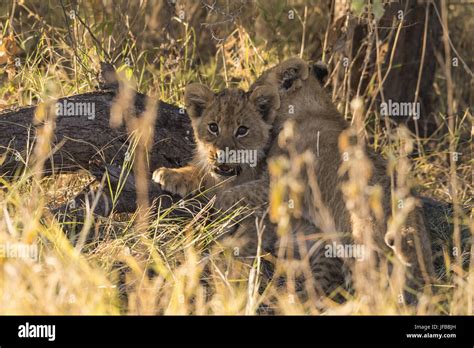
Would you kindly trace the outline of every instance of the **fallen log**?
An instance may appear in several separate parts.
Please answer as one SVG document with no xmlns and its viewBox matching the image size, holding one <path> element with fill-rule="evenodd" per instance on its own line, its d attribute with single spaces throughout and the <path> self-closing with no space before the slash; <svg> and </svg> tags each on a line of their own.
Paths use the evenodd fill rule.
<svg viewBox="0 0 474 348">
<path fill-rule="evenodd" d="M 88 103 L 93 106 L 94 115 L 77 115 L 57 116 L 53 142 L 53 146 L 59 145 L 59 150 L 51 156 L 44 169 L 46 175 L 52 172 L 73 172 L 79 169 L 89 169 L 90 161 L 98 158 L 105 163 L 113 164 L 118 166 L 122 164 L 127 153 L 129 139 L 125 126 L 114 129 L 109 126 L 110 110 L 116 95 L 115 90 L 94 92 L 76 95 L 58 100 L 60 104 L 79 104 Z M 182 109 L 160 101 L 157 112 L 158 116 L 155 124 L 153 150 L 149 155 L 150 163 L 150 171 L 162 166 L 173 167 L 182 166 L 190 159 L 193 147 L 192 132 L 189 119 Z M 37 107 L 27 107 L 0 113 L 0 155 L 3 160 L 0 164 L 0 175 L 12 176 L 23 166 L 28 148 L 34 144 L 36 127 L 33 123 L 34 113 Z M 146 95 L 136 93 L 134 106 L 137 118 L 145 111 L 146 101 Z"/>
<path fill-rule="evenodd" d="M 107 173 L 113 191 L 119 186 L 119 172 L 127 156 L 130 145 L 130 138 L 124 125 L 113 129 L 109 124 L 111 108 L 116 98 L 116 90 L 110 90 L 81 94 L 59 99 L 58 103 L 62 105 L 92 105 L 93 113 L 84 112 L 77 114 L 57 116 L 52 147 L 58 148 L 45 163 L 44 175 L 75 172 L 81 169 L 87 170 L 99 180 Z M 193 146 L 193 137 L 189 119 L 183 109 L 160 101 L 157 110 L 152 150 L 149 154 L 149 173 L 159 167 L 182 167 L 191 157 Z M 33 106 L 0 113 L 0 176 L 12 179 L 24 169 L 29 155 L 36 142 L 37 125 L 33 122 L 35 113 L 37 107 Z M 114 202 L 114 212 L 133 212 L 136 208 L 136 191 L 134 179 L 132 175 L 125 180 L 120 196 Z M 106 216 L 111 212 L 112 197 L 109 190 L 104 190 L 102 194 L 103 198 L 96 208 L 95 214 Z M 134 117 L 140 118 L 146 107 L 146 96 L 136 92 L 134 99 Z M 165 196 L 157 185 L 149 184 L 149 198 Z M 94 194 L 90 190 L 79 195 L 67 205 L 74 207 L 85 199 L 85 195 Z M 173 196 L 166 195 L 167 199 L 162 199 L 163 208 L 173 203 Z"/>
</svg>

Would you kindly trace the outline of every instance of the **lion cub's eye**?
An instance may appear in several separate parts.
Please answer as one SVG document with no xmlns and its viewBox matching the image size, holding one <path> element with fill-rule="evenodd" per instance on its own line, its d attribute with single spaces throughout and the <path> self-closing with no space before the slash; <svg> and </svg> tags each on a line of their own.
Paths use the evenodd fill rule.
<svg viewBox="0 0 474 348">
<path fill-rule="evenodd" d="M 219 129 L 218 125 L 216 123 L 212 123 L 208 125 L 208 128 L 209 132 L 215 135 L 218 135 Z"/>
<path fill-rule="evenodd" d="M 244 126 L 240 126 L 237 130 L 236 133 L 236 137 L 242 137 L 247 135 L 248 133 L 248 128 Z"/>
</svg>

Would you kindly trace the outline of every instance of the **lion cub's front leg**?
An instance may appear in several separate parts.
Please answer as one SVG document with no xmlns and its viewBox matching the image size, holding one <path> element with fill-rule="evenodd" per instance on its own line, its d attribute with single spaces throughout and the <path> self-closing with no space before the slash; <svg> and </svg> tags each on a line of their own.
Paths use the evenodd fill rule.
<svg viewBox="0 0 474 348">
<path fill-rule="evenodd" d="M 193 192 L 199 189 L 200 181 L 199 170 L 193 166 L 187 166 L 180 168 L 160 168 L 154 171 L 152 178 L 156 183 L 160 184 L 162 189 L 171 193 L 180 195 L 180 196 L 184 197 Z"/>
</svg>

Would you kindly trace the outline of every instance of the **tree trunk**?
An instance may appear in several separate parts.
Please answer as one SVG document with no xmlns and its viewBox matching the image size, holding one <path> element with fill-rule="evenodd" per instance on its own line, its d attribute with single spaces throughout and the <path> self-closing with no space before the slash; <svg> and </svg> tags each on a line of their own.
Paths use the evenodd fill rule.
<svg viewBox="0 0 474 348">
<path fill-rule="evenodd" d="M 392 27 L 393 20 L 399 13 L 403 14 L 404 21 L 403 28 L 400 33 L 392 64 L 392 67 L 383 86 L 384 96 L 386 100 L 390 99 L 394 102 L 404 103 L 415 101 L 415 97 L 418 86 L 418 96 L 416 101 L 420 103 L 421 114 L 419 120 L 415 121 L 412 117 L 395 119 L 396 121 L 405 123 L 413 132 L 422 137 L 427 137 L 433 134 L 439 126 L 435 122 L 433 105 L 434 91 L 433 84 L 437 65 L 434 53 L 440 45 L 441 25 L 434 11 L 433 5 L 428 2 L 424 3 L 415 0 L 411 0 L 403 4 L 393 2 L 387 8 L 379 23 L 381 40 L 387 35 L 390 29 L 382 29 Z M 396 37 L 390 41 L 390 52 Z M 425 21 L 426 23 L 426 41 L 424 44 Z M 388 68 L 388 59 L 386 59 L 384 69 Z M 421 68 L 421 73 L 419 87 L 418 80 Z M 435 5 L 439 5 L 439 1 L 435 1 Z M 425 52 L 422 51 L 425 44 Z"/>
<path fill-rule="evenodd" d="M 116 130 L 109 126 L 110 108 L 114 101 L 115 91 L 101 91 L 82 94 L 59 99 L 59 102 L 90 103 L 95 105 L 95 117 L 79 116 L 57 116 L 55 128 L 53 146 L 63 143 L 60 148 L 45 165 L 46 174 L 52 173 L 53 168 L 56 173 L 61 172 L 72 172 L 82 168 L 88 169 L 92 160 L 99 159 L 105 163 L 118 166 L 122 165 L 127 151 L 128 143 L 128 135 L 124 125 Z M 158 118 L 155 125 L 153 151 L 149 154 L 150 162 L 150 171 L 162 166 L 171 167 L 178 167 L 183 165 L 191 158 L 193 145 L 192 130 L 188 116 L 175 106 L 160 102 Z M 0 114 L 0 155 L 2 160 L 0 164 L 0 175 L 12 176 L 22 165 L 26 157 L 27 149 L 34 143 L 35 129 L 33 118 L 36 107 L 28 107 Z M 145 110 L 146 96 L 138 93 L 135 98 L 135 110 L 138 117 Z"/>
<path fill-rule="evenodd" d="M 433 58 L 439 45 L 442 32 L 440 22 L 435 14 L 433 4 L 413 0 L 402 2 L 391 2 L 384 9 L 383 14 L 378 22 L 378 37 L 382 62 L 381 71 L 382 78 L 387 74 L 382 87 L 384 100 L 390 100 L 395 103 L 409 103 L 418 102 L 420 106 L 420 119 L 416 121 L 411 116 L 391 117 L 394 122 L 406 124 L 412 132 L 422 137 L 427 137 L 433 134 L 439 126 L 433 116 L 435 111 L 432 107 L 435 95 L 433 85 L 437 64 Z M 349 97 L 354 97 L 358 88 L 360 80 L 362 80 L 360 94 L 367 95 L 372 76 L 377 74 L 377 56 L 375 52 L 375 37 L 368 39 L 370 30 L 367 17 L 359 21 L 356 16 L 350 16 L 346 26 L 346 13 L 350 6 L 346 0 L 336 0 L 334 8 L 334 21 L 328 37 L 328 47 L 338 54 L 336 61 L 347 57 L 351 62 L 350 86 Z M 344 77 L 344 70 L 333 76 L 333 85 L 338 86 Z M 362 75 L 368 45 L 371 49 L 365 75 Z M 395 34 L 400 19 L 404 19 L 397 40 Z M 374 97 L 378 100 L 375 104 L 378 110 L 382 100 L 381 92 Z M 393 49 L 395 49 L 391 65 L 390 58 Z M 425 39 L 425 23 L 426 25 L 426 42 Z M 344 25 L 346 30 L 340 30 Z M 437 0 L 433 3 L 439 4 Z"/>
<path fill-rule="evenodd" d="M 106 173 L 111 187 L 114 193 L 119 184 L 121 167 L 124 161 L 129 143 L 129 139 L 125 126 L 115 129 L 109 126 L 110 109 L 116 95 L 114 91 L 99 91 L 59 99 L 59 102 L 93 103 L 95 108 L 95 117 L 79 116 L 57 116 L 52 147 L 59 144 L 59 148 L 45 164 L 45 174 L 71 172 L 86 168 L 100 181 Z M 178 167 L 184 165 L 192 157 L 193 141 L 192 130 L 189 119 L 183 111 L 175 106 L 160 102 L 158 110 L 159 114 L 155 124 L 153 150 L 149 154 L 150 172 L 159 167 Z M 0 114 L 0 175 L 10 178 L 21 172 L 27 157 L 35 143 L 36 126 L 32 123 L 36 107 L 28 107 Z M 108 189 L 103 190 L 101 199 L 95 210 L 96 214 L 107 216 L 111 211 L 118 212 L 133 212 L 136 208 L 136 190 L 133 173 L 126 179 L 119 198 L 113 203 Z M 161 197 L 161 206 L 167 208 L 180 197 L 163 193 L 157 184 L 149 183 L 149 198 Z M 71 211 L 71 207 L 79 207 L 88 196 L 90 202 L 92 196 L 98 193 L 87 188 L 67 205 L 56 210 L 62 212 Z M 146 95 L 136 93 L 134 106 L 137 117 L 145 110 Z"/>
</svg>

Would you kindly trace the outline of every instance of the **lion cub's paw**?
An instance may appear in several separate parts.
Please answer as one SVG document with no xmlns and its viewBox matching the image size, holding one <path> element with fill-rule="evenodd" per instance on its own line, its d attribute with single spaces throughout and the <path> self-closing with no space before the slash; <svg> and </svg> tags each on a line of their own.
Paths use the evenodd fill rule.
<svg viewBox="0 0 474 348">
<path fill-rule="evenodd" d="M 189 181 L 184 174 L 178 170 L 169 168 L 159 168 L 153 172 L 152 180 L 161 185 L 162 190 L 185 197 L 187 195 L 192 191 Z"/>
</svg>

